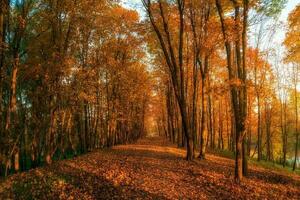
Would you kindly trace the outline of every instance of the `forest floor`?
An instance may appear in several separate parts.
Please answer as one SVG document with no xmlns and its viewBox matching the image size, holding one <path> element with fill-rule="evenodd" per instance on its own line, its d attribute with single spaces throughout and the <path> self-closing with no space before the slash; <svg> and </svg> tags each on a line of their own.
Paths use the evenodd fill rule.
<svg viewBox="0 0 300 200">
<path fill-rule="evenodd" d="M 0 180 L 0 199 L 45 199 L 49 200 L 54 199 L 123 199 L 300 199 L 300 175 L 267 169 L 254 165 L 249 165 L 249 176 L 240 184 L 236 184 L 233 179 L 234 171 L 234 160 L 211 154 L 208 154 L 206 160 L 196 160 L 192 162 L 188 162 L 184 160 L 185 151 L 177 148 L 160 138 L 149 138 L 141 140 L 137 144 L 117 146 L 111 149 L 100 150 L 83 155 L 73 159 L 55 162 L 53 165 L 39 168 L 10 176 L 4 180 Z"/>
</svg>

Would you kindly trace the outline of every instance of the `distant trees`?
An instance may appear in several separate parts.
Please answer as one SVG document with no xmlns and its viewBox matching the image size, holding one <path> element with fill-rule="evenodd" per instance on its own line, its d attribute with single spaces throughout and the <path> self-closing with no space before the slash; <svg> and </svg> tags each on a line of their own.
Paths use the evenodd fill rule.
<svg viewBox="0 0 300 200">
<path fill-rule="evenodd" d="M 164 57 L 166 64 L 168 67 L 170 77 L 170 81 L 172 85 L 172 90 L 174 90 L 176 101 L 178 103 L 180 112 L 182 125 L 185 136 L 187 152 L 186 159 L 191 161 L 194 157 L 194 142 L 192 130 L 194 130 L 194 124 L 191 120 L 190 115 L 188 112 L 188 96 L 186 88 L 188 81 L 186 77 L 188 69 L 184 66 L 186 63 L 184 59 L 184 51 L 186 47 L 184 46 L 185 28 L 185 16 L 186 4 L 185 0 L 179 0 L 173 5 L 170 6 L 167 2 L 159 0 L 155 4 L 150 0 L 142 0 L 147 13 L 150 22 L 155 33 Z M 169 17 L 175 16 L 171 22 Z M 175 10 L 176 14 L 171 13 L 171 11 Z M 179 21 L 175 23 L 175 19 Z M 156 9 L 152 9 L 155 7 Z"/>
<path fill-rule="evenodd" d="M 300 15 L 300 5 L 298 5 L 295 9 L 290 15 L 288 21 L 289 22 L 287 35 L 284 43 L 285 43 L 286 46 L 288 51 L 286 57 L 286 62 L 291 63 L 291 68 L 290 70 L 292 87 L 293 92 L 292 99 L 294 110 L 294 121 L 295 127 L 294 125 L 295 139 L 295 149 L 293 169 L 294 170 L 296 169 L 297 161 L 297 160 L 299 156 L 298 152 L 299 144 L 299 122 L 298 124 L 299 116 L 299 89 L 300 77 L 299 79 L 300 73 L 300 47 L 299 43 L 300 25 L 299 19 Z"/>
<path fill-rule="evenodd" d="M 150 26 L 152 30 L 146 33 L 148 41 L 149 52 L 153 55 L 153 65 L 159 66 L 155 69 L 162 74 L 157 83 L 161 90 L 160 95 L 164 103 L 157 117 L 157 123 L 165 135 L 180 146 L 184 145 L 187 149 L 187 159 L 191 158 L 189 144 L 193 141 L 193 149 L 199 148 L 199 158 L 204 159 L 206 149 L 228 149 L 236 153 L 236 171 L 235 176 L 238 181 L 247 173 L 247 157 L 256 156 L 258 160 L 265 159 L 271 161 L 278 159 L 282 156 L 287 160 L 288 148 L 289 116 L 287 116 L 289 105 L 282 103 L 288 99 L 282 99 L 276 90 L 278 84 L 274 82 L 276 71 L 269 60 L 270 49 L 266 52 L 260 48 L 260 43 L 255 47 L 248 47 L 248 33 L 252 17 L 247 15 L 251 10 L 260 21 L 278 16 L 286 1 L 237 1 L 233 0 L 225 1 L 186 1 L 142 0 L 148 17 L 145 21 L 146 26 Z M 180 134 L 185 132 L 184 121 L 188 122 L 189 134 Z M 182 109 L 186 109 L 186 114 L 178 116 L 175 114 Z M 180 103 L 179 90 L 185 98 L 185 103 Z M 281 124 L 278 128 L 277 124 Z"/>
<path fill-rule="evenodd" d="M 143 61 L 145 57 L 144 42 L 138 31 L 140 24 L 137 12 L 125 9 L 115 2 L 107 1 L 56 1 L 43 0 L 37 1 L 27 0 L 25 1 L 1 1 L 0 19 L 1 41 L 0 55 L 1 65 L 1 76 L 0 105 L 1 109 L 0 134 L 1 152 L 0 157 L 1 175 L 38 166 L 44 163 L 50 164 L 53 159 L 59 159 L 93 150 L 97 148 L 135 141 L 145 133 L 145 116 L 151 91 L 150 76 Z"/>
</svg>

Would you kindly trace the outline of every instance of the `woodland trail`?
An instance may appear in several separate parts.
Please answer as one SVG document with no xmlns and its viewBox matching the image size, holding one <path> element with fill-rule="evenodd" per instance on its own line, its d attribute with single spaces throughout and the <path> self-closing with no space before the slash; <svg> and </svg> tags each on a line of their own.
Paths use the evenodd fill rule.
<svg viewBox="0 0 300 200">
<path fill-rule="evenodd" d="M 250 166 L 249 175 L 240 185 L 234 183 L 233 179 L 234 167 L 233 160 L 209 154 L 206 160 L 201 161 L 197 160 L 192 162 L 188 162 L 183 159 L 185 151 L 177 148 L 160 138 L 146 138 L 135 144 L 117 146 L 111 149 L 99 150 L 73 159 L 55 162 L 53 165 L 39 168 L 11 176 L 6 179 L 0 181 L 0 199 L 88 199 L 296 199 L 300 197 L 300 177 L 296 175 L 289 175 L 276 171 L 271 171 L 258 167 Z"/>
</svg>

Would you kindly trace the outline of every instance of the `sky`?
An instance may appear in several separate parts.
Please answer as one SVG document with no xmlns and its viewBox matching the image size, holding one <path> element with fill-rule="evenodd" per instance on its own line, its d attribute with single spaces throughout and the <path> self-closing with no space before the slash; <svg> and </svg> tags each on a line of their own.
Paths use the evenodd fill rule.
<svg viewBox="0 0 300 200">
<path fill-rule="evenodd" d="M 279 20 L 286 24 L 288 17 L 289 13 L 296 7 L 296 5 L 300 4 L 300 0 L 288 0 L 288 1 L 279 18 Z M 143 9 L 142 10 L 141 0 L 122 0 L 123 5 L 128 8 L 135 9 L 141 14 Z M 278 43 L 282 43 L 284 39 L 285 35 L 285 31 L 284 30 L 280 30 L 275 33 L 274 38 Z"/>
<path fill-rule="evenodd" d="M 299 4 L 300 4 L 300 0 L 288 0 L 286 7 L 285 7 L 280 16 L 279 20 L 285 23 L 286 25 L 287 23 L 287 21 L 289 13 Z M 285 37 L 285 32 L 283 31 L 278 31 L 275 36 L 275 38 L 278 38 L 282 43 Z"/>
<path fill-rule="evenodd" d="M 281 15 L 280 19 L 282 20 L 286 20 L 288 18 L 288 14 L 299 4 L 300 4 L 300 0 L 288 0 L 288 2 L 286 6 Z"/>
<path fill-rule="evenodd" d="M 286 20 L 288 16 L 288 15 L 296 6 L 296 5 L 300 3 L 300 0 L 288 0 L 287 4 L 280 17 L 281 20 Z M 125 5 L 126 7 L 133 8 L 141 8 L 141 0 L 122 0 L 124 6 Z"/>
</svg>

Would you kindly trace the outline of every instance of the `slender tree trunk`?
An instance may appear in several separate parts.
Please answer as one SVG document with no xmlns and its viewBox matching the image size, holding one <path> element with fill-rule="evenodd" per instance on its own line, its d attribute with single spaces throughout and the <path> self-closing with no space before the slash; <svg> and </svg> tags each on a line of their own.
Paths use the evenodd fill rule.
<svg viewBox="0 0 300 200">
<path fill-rule="evenodd" d="M 283 112 L 284 118 L 284 125 L 283 129 L 284 127 L 283 134 L 283 165 L 285 168 L 287 157 L 287 104 L 285 101 L 283 107 L 284 111 Z"/>
<path fill-rule="evenodd" d="M 243 170 L 241 171 L 243 171 L 243 175 L 246 176 L 248 175 L 248 164 L 247 159 L 248 155 L 246 154 L 248 154 L 247 147 L 247 140 L 245 136 L 243 139 L 242 153 L 243 159 L 242 163 L 243 162 L 242 164 L 243 168 L 242 166 Z"/>
<path fill-rule="evenodd" d="M 231 138 L 230 142 L 231 146 L 230 144 L 230 150 L 233 152 L 235 152 L 235 148 L 236 140 L 235 141 L 236 132 L 235 125 L 236 127 L 235 123 L 234 114 L 232 110 L 231 112 L 231 117 L 230 115 L 231 123 L 231 135 L 230 139 Z M 233 110 L 233 108 L 230 109 Z"/>
<path fill-rule="evenodd" d="M 212 105 L 211 94 L 208 94 L 208 114 L 209 118 L 208 116 L 209 129 L 208 127 L 210 138 L 210 148 L 213 149 L 215 148 L 214 137 L 214 131 L 213 116 Z"/>
<path fill-rule="evenodd" d="M 13 142 L 16 142 L 16 146 L 15 150 L 8 150 L 13 152 L 14 159 L 15 157 L 14 162 L 15 171 L 19 171 L 19 165 L 20 167 L 19 160 L 19 142 L 14 139 L 17 137 L 16 129 L 17 127 L 17 100 L 16 96 L 17 84 L 17 77 L 19 62 L 19 57 L 18 53 L 15 53 L 14 60 L 14 62 L 12 72 L 11 82 L 9 107 L 8 107 L 6 123 L 5 130 L 9 133 L 8 137 L 10 137 L 14 138 Z M 12 159 L 10 157 L 10 155 L 8 159 Z"/>
<path fill-rule="evenodd" d="M 6 124 L 6 128 L 7 132 L 10 128 L 11 130 L 11 124 L 13 120 L 14 125 L 15 127 L 16 111 L 17 107 L 16 103 L 16 93 L 17 81 L 17 77 L 19 62 L 19 57 L 17 53 L 14 59 L 14 63 L 12 73 L 11 81 L 10 96 L 10 101 L 8 110 L 7 115 Z"/>
<path fill-rule="evenodd" d="M 235 151 L 236 155 L 235 160 L 235 176 L 238 180 L 239 182 L 242 179 L 243 175 L 243 167 L 242 169 L 243 163 L 243 142 L 241 136 L 240 138 L 241 132 L 240 127 L 237 127 L 236 141 L 236 147 Z"/>
<path fill-rule="evenodd" d="M 207 110 L 205 99 L 205 85 L 206 79 L 205 81 L 205 76 L 202 76 L 202 80 L 201 87 L 202 85 L 201 92 L 201 112 L 202 110 L 201 119 L 201 123 L 200 140 L 200 153 L 198 157 L 198 158 L 203 159 L 205 159 L 205 155 L 206 149 L 205 139 L 207 136 L 207 122 L 206 118 L 207 114 L 206 110 Z"/>
<path fill-rule="evenodd" d="M 231 133 L 230 134 L 229 123 L 230 119 L 229 116 L 228 107 L 226 102 L 226 109 L 225 107 L 226 117 L 226 126 L 227 140 L 227 149 L 230 150 L 231 150 L 231 144 L 230 139 L 231 141 L 230 137 Z"/>
<path fill-rule="evenodd" d="M 297 66 L 294 66 L 294 95 L 295 117 L 295 130 L 296 138 L 295 149 L 295 153 L 293 167 L 293 171 L 295 171 L 297 166 L 298 152 L 299 140 L 298 123 L 298 92 L 297 87 L 299 82 L 298 79 L 298 74 L 299 74 Z"/>
<path fill-rule="evenodd" d="M 266 134 L 266 141 L 267 157 L 267 161 L 270 161 L 272 157 L 271 154 L 272 156 L 271 150 L 272 146 L 271 135 L 271 115 L 270 111 L 271 112 L 269 107 L 266 102 L 265 107 L 265 118 Z"/>
<path fill-rule="evenodd" d="M 297 166 L 298 152 L 299 139 L 299 135 L 300 134 L 296 133 L 296 139 L 295 150 L 295 154 L 293 166 L 293 171 L 295 171 Z"/>
<path fill-rule="evenodd" d="M 6 22 L 8 10 L 8 2 L 5 0 L 1 0 L 0 3 L 0 141 L 2 136 L 3 120 L 3 113 L 2 115 L 3 109 L 3 104 L 2 106 L 3 98 L 3 90 L 2 92 L 3 87 L 2 84 L 4 61 L 5 56 L 4 55 L 5 44 L 6 26 Z M 2 152 L 2 150 L 0 146 L 0 155 Z M 1 159 L 0 161 L 0 167 L 2 164 Z M 1 176 L 1 172 L 0 170 L 0 174 Z M 1 171 L 1 166 L 0 169 Z"/>
<path fill-rule="evenodd" d="M 261 112 L 260 99 L 260 95 L 257 95 L 257 107 L 258 111 L 257 116 L 257 146 L 258 154 L 257 159 L 259 162 L 262 158 L 262 141 L 261 134 L 262 136 L 261 131 Z"/>
<path fill-rule="evenodd" d="M 46 142 L 46 151 L 45 160 L 47 164 L 51 164 L 52 162 L 52 154 L 54 150 L 54 146 L 53 142 L 54 142 L 53 134 L 55 123 L 55 111 L 52 107 L 50 110 L 50 126 L 47 133 Z"/>
<path fill-rule="evenodd" d="M 189 161 L 194 159 L 194 150 L 193 143 L 194 145 L 193 138 L 193 137 L 191 133 L 190 132 L 188 123 L 187 118 L 186 106 L 185 103 L 181 103 L 180 110 L 181 110 L 182 120 L 183 129 L 185 134 L 185 136 L 187 147 L 186 159 Z"/>
<path fill-rule="evenodd" d="M 222 101 L 220 97 L 219 104 L 219 117 L 218 122 L 219 120 L 219 127 L 218 125 L 219 130 L 218 143 L 218 148 L 220 149 L 224 149 L 224 145 L 223 134 L 223 120 L 221 112 L 221 107 Z"/>
<path fill-rule="evenodd" d="M 247 139 L 248 137 L 247 144 L 247 155 L 249 158 L 251 151 L 252 135 L 251 126 L 251 108 L 252 110 L 250 101 L 249 99 L 248 106 L 248 122 L 249 120 L 247 135 L 248 136 Z"/>
</svg>

